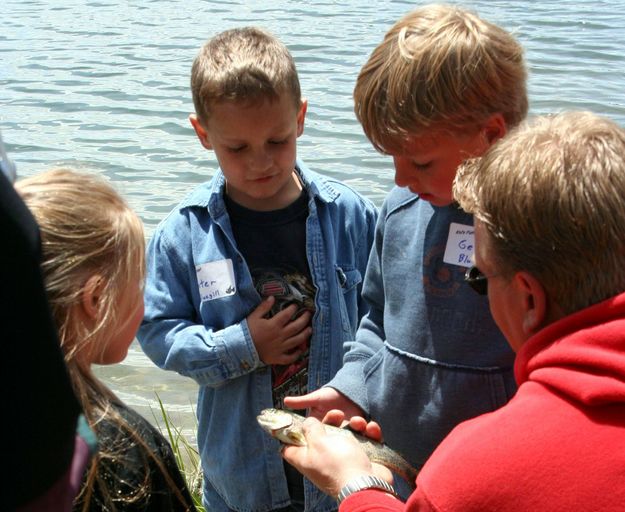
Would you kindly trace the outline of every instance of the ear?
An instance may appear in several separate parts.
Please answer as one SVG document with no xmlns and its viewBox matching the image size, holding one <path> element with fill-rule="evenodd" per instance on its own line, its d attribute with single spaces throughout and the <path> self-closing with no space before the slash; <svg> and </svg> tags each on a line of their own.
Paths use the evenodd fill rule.
<svg viewBox="0 0 625 512">
<path fill-rule="evenodd" d="M 297 137 L 303 134 L 305 117 L 307 110 L 307 101 L 304 97 L 301 102 L 300 108 L 297 115 Z"/>
<path fill-rule="evenodd" d="M 82 309 L 88 318 L 95 319 L 98 317 L 100 309 L 100 300 L 105 284 L 104 278 L 101 275 L 97 274 L 90 277 L 84 285 L 82 293 Z"/>
<path fill-rule="evenodd" d="M 518 305 L 521 309 L 521 325 L 523 333 L 526 337 L 530 337 L 544 327 L 548 322 L 547 316 L 548 312 L 548 298 L 545 290 L 542 284 L 531 274 L 524 271 L 516 273 L 513 279 L 520 299 Z"/>
<path fill-rule="evenodd" d="M 506 135 L 507 131 L 507 127 L 505 119 L 501 113 L 495 113 L 489 117 L 485 123 L 482 128 L 484 135 L 489 146 L 496 142 L 498 140 Z"/>
<path fill-rule="evenodd" d="M 211 144 L 206 131 L 198 119 L 196 114 L 189 115 L 189 120 L 194 129 L 197 136 L 199 140 L 203 147 L 207 149 L 212 150 L 213 148 Z"/>
</svg>

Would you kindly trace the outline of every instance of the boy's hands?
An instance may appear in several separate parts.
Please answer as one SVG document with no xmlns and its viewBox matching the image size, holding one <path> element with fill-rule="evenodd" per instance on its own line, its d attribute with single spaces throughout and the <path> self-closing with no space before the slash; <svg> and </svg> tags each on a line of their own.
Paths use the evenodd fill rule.
<svg viewBox="0 0 625 512">
<path fill-rule="evenodd" d="M 365 416 L 364 411 L 352 401 L 344 395 L 335 389 L 330 387 L 323 387 L 305 395 L 299 396 L 285 397 L 284 402 L 285 407 L 295 410 L 308 409 L 308 415 L 316 418 L 321 421 L 330 410 L 337 409 L 344 413 L 345 418 L 350 418 L 354 416 Z"/>
<path fill-rule="evenodd" d="M 364 417 L 358 416 L 352 416 L 347 422 L 343 411 L 333 409 L 328 412 L 323 419 L 323 423 L 339 427 L 349 426 L 350 429 L 377 442 L 384 442 L 380 425 L 374 421 L 367 421 Z"/>
<path fill-rule="evenodd" d="M 297 306 L 294 304 L 277 313 L 272 318 L 264 318 L 270 311 L 275 301 L 274 296 L 270 296 L 263 300 L 257 308 L 248 315 L 247 320 L 249 330 L 253 341 L 262 362 L 269 365 L 275 364 L 286 365 L 293 363 L 306 349 L 307 342 L 312 334 L 312 328 L 310 327 L 311 313 L 307 310 L 294 320 L 290 320 L 297 310 Z"/>
</svg>

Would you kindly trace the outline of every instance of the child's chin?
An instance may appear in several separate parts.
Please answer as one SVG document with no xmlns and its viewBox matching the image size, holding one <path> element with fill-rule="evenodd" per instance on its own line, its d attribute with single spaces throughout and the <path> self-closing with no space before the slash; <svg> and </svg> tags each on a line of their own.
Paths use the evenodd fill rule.
<svg viewBox="0 0 625 512">
<path fill-rule="evenodd" d="M 437 205 L 438 201 L 436 197 L 430 194 L 425 193 L 423 194 L 417 194 L 421 200 L 423 200 L 429 202 L 434 205 Z"/>
<path fill-rule="evenodd" d="M 454 200 L 449 199 L 445 199 L 434 196 L 430 194 L 419 194 L 419 199 L 429 202 L 432 206 L 441 207 L 449 206 Z"/>
</svg>

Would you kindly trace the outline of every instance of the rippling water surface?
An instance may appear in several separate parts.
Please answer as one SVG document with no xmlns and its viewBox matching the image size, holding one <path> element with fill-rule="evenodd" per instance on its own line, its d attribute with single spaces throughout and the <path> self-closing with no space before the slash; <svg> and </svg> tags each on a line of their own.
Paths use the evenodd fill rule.
<svg viewBox="0 0 625 512">
<path fill-rule="evenodd" d="M 214 157 L 200 147 L 186 118 L 193 108 L 188 85 L 191 62 L 202 43 L 215 32 L 241 25 L 257 24 L 275 33 L 291 49 L 297 64 L 304 94 L 309 101 L 305 132 L 299 140 L 298 153 L 312 169 L 344 180 L 379 204 L 392 185 L 392 161 L 372 151 L 352 113 L 351 93 L 359 69 L 392 22 L 422 2 L 388 1 L 217 1 L 112 0 L 90 1 L 67 0 L 4 0 L 0 6 L 0 130 L 22 177 L 59 164 L 97 169 L 113 181 L 145 221 L 147 236 L 189 189 L 209 178 L 216 168 Z M 513 32 L 524 45 L 530 73 L 529 88 L 531 114 L 584 108 L 610 117 L 625 126 L 625 0 L 582 2 L 559 0 L 538 3 L 531 0 L 477 1 L 461 3 Z M 196 385 L 190 380 L 156 368 L 133 343 L 128 358 L 119 366 L 98 368 L 98 372 L 124 400 L 152 419 L 157 392 L 177 423 L 193 437 Z"/>
</svg>

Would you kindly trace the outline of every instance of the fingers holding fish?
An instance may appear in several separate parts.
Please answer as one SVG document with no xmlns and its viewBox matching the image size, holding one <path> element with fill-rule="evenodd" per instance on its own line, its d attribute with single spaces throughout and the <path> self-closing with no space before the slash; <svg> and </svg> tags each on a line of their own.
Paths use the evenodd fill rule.
<svg viewBox="0 0 625 512">
<path fill-rule="evenodd" d="M 344 412 L 338 409 L 330 409 L 325 415 L 321 422 L 327 425 L 331 425 L 337 427 L 342 427 L 349 424 L 345 420 L 345 416 Z"/>
<path fill-rule="evenodd" d="M 378 442 L 383 442 L 383 439 L 380 425 L 374 421 L 367 421 L 363 416 L 353 416 L 347 419 L 346 415 L 342 410 L 334 409 L 330 409 L 325 415 L 322 422 L 327 425 L 331 425 L 336 427 L 347 428 L 359 434 Z"/>
<path fill-rule="evenodd" d="M 380 425 L 374 421 L 368 421 L 361 416 L 352 416 L 347 424 L 350 429 L 368 438 L 381 443 L 384 442 Z"/>
<path fill-rule="evenodd" d="M 333 466 L 340 465 L 345 456 L 348 463 L 352 463 L 351 454 L 342 453 L 354 445 L 349 443 L 343 445 L 340 440 L 324 439 L 328 437 L 347 438 L 359 448 L 358 452 L 368 457 L 369 463 L 359 468 L 374 468 L 376 475 L 383 479 L 387 476 L 391 480 L 392 472 L 403 478 L 410 487 L 414 488 L 417 472 L 402 456 L 384 444 L 365 436 L 361 435 L 350 428 L 341 428 L 330 423 L 322 424 L 316 419 L 304 417 L 291 411 L 270 408 L 263 410 L 257 418 L 259 425 L 269 434 L 283 443 L 294 444 L 303 447 L 307 446 L 307 435 L 320 442 L 319 446 L 311 448 L 308 459 L 301 459 L 311 465 L 316 464 L 324 464 L 323 457 L 333 457 L 325 468 L 331 468 L 331 472 L 339 473 Z M 365 423 L 365 433 L 368 428 L 370 433 L 375 434 L 375 429 L 379 430 L 379 426 L 373 422 Z M 342 423 L 340 412 L 328 417 L 328 421 Z M 294 452 L 300 457 L 304 457 L 307 452 Z M 343 465 L 340 469 L 345 469 L 348 473 L 351 467 Z M 295 456 L 287 449 L 287 457 Z M 307 425 L 305 433 L 303 424 Z"/>
<path fill-rule="evenodd" d="M 285 445 L 282 451 L 283 457 L 327 494 L 336 496 L 342 487 L 352 478 L 362 475 L 372 475 L 376 473 L 368 456 L 356 440 L 347 436 L 333 435 L 326 430 L 326 426 L 314 418 L 307 418 L 301 427 L 306 440 L 306 446 Z"/>
</svg>

